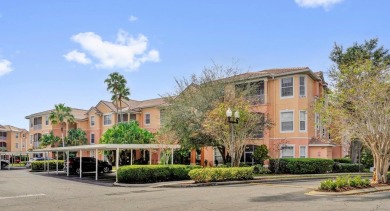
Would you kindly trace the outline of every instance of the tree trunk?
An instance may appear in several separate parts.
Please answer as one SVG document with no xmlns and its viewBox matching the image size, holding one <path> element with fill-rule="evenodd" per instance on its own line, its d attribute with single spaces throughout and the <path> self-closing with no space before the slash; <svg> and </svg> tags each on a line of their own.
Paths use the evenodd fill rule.
<svg viewBox="0 0 390 211">
<path fill-rule="evenodd" d="M 387 174 L 389 167 L 389 158 L 385 156 L 380 155 L 379 153 L 375 152 L 374 154 L 373 152 L 374 160 L 374 171 L 372 181 L 373 184 L 383 184 L 387 183 Z"/>
</svg>

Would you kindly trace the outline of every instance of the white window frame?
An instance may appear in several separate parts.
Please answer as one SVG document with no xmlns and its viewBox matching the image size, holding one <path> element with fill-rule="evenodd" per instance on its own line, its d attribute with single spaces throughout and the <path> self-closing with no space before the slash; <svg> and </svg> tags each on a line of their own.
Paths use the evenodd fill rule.
<svg viewBox="0 0 390 211">
<path fill-rule="evenodd" d="M 20 138 L 19 137 L 19 133 L 16 133 L 16 139 Z"/>
<path fill-rule="evenodd" d="M 96 133 L 90 133 L 90 143 L 91 145 L 95 144 L 96 140 L 94 139 L 96 139 L 95 134 Z M 93 140 L 94 140 L 92 144 L 92 136 L 94 136 Z"/>
<path fill-rule="evenodd" d="M 112 113 L 105 113 L 107 114 L 103 114 L 103 125 L 106 126 L 112 125 L 112 121 L 113 123 L 112 118 Z M 110 119 L 111 123 L 109 124 L 105 124 L 105 118 L 104 117 L 106 116 L 110 116 Z"/>
<path fill-rule="evenodd" d="M 50 124 L 49 120 L 49 116 L 47 114 L 45 117 L 45 124 L 46 126 Z"/>
<path fill-rule="evenodd" d="M 94 127 L 96 124 L 96 119 L 94 115 L 91 115 L 90 118 L 90 127 Z M 92 120 L 93 118 L 93 122 Z"/>
<path fill-rule="evenodd" d="M 307 132 L 307 111 L 305 110 L 299 110 L 299 132 Z M 300 125 L 301 121 L 301 112 L 305 112 L 305 121 L 304 119 L 305 123 L 305 130 L 301 130 L 301 123 Z"/>
<path fill-rule="evenodd" d="M 279 151 L 280 149 L 280 158 L 283 158 L 283 152 L 282 147 L 284 146 L 293 147 L 293 158 L 295 158 L 295 145 L 293 144 L 283 144 L 285 145 L 281 145 Z"/>
<path fill-rule="evenodd" d="M 151 114 L 149 113 L 145 113 L 144 116 L 144 124 L 146 125 L 150 125 L 151 123 Z M 146 123 L 146 118 L 147 120 L 146 116 L 149 115 L 149 123 Z"/>
<path fill-rule="evenodd" d="M 288 76 L 290 77 L 284 77 L 280 79 L 280 98 L 283 99 L 294 98 L 294 77 L 292 76 Z M 283 79 L 287 79 L 288 78 L 292 78 L 292 90 L 293 90 L 292 92 L 292 96 L 282 96 L 282 89 L 283 87 L 282 88 L 283 81 L 282 83 Z"/>
<path fill-rule="evenodd" d="M 15 143 L 15 148 L 18 149 L 19 149 L 19 143 Z"/>
<path fill-rule="evenodd" d="M 299 91 L 298 89 L 299 93 L 299 96 L 303 98 L 307 96 L 307 77 L 304 75 L 300 75 L 299 78 Z M 303 78 L 304 80 L 304 86 L 303 84 L 304 88 L 304 95 L 301 95 L 301 88 L 300 79 Z"/>
<path fill-rule="evenodd" d="M 304 158 L 308 158 L 308 146 L 304 145 L 299 145 L 299 158 L 302 158 L 301 155 L 301 147 L 305 147 L 305 157 Z"/>
<path fill-rule="evenodd" d="M 33 135 L 30 135 L 30 145 L 34 144 L 33 143 Z"/>
<path fill-rule="evenodd" d="M 294 116 L 294 110 L 282 110 L 284 111 L 280 111 L 279 124 L 280 122 L 280 133 L 289 133 L 294 132 L 294 123 L 295 125 Z M 292 117 L 293 125 L 293 129 L 288 131 L 283 131 L 282 128 L 282 113 L 286 113 L 288 112 L 292 112 L 293 119 Z"/>
</svg>

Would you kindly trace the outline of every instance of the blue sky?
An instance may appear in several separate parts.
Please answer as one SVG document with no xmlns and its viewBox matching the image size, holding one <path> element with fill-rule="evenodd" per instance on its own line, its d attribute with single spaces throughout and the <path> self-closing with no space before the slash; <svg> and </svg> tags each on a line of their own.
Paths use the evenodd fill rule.
<svg viewBox="0 0 390 211">
<path fill-rule="evenodd" d="M 71 107 L 87 109 L 97 104 L 101 99 L 108 100 L 110 96 L 103 81 L 112 71 L 117 71 L 126 76 L 131 92 L 131 98 L 138 100 L 156 98 L 174 89 L 174 78 L 187 77 L 193 73 L 199 73 L 204 66 L 210 66 L 213 62 L 223 65 L 230 65 L 233 59 L 239 61 L 238 65 L 244 71 L 254 71 L 268 68 L 309 66 L 314 71 L 327 71 L 331 65 L 328 56 L 335 42 L 348 46 L 354 43 L 377 37 L 386 48 L 390 48 L 390 1 L 384 0 L 369 1 L 363 0 L 262 0 L 232 1 L 226 0 L 204 1 L 199 0 L 183 1 L 172 0 L 138 1 L 103 1 L 93 0 L 41 1 L 27 0 L 23 1 L 1 0 L 0 5 L 0 87 L 1 93 L 0 114 L 0 124 L 7 124 L 27 128 L 29 123 L 24 117 L 30 114 L 54 108 L 54 104 L 63 103 Z"/>
</svg>

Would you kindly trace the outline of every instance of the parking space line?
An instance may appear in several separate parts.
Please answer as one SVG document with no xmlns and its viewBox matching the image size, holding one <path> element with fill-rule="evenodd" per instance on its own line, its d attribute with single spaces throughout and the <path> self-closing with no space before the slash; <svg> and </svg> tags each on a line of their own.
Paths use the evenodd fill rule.
<svg viewBox="0 0 390 211">
<path fill-rule="evenodd" d="M 14 196 L 4 197 L 0 197 L 0 200 L 7 199 L 21 198 L 32 197 L 38 196 L 42 196 L 47 195 L 42 193 L 40 194 L 32 194 L 22 195 Z"/>
</svg>

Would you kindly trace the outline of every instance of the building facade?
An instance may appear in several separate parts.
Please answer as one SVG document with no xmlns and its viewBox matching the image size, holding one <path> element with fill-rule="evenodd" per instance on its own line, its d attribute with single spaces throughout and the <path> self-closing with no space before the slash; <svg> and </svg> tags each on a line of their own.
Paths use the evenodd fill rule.
<svg viewBox="0 0 390 211">
<path fill-rule="evenodd" d="M 271 128 L 266 130 L 259 134 L 255 134 L 253 138 L 248 139 L 246 148 L 241 159 L 242 162 L 253 163 L 252 155 L 257 145 L 265 144 L 269 150 L 269 155 L 273 158 L 338 158 L 343 156 L 342 147 L 333 143 L 326 128 L 322 127 L 320 121 L 320 116 L 314 111 L 314 105 L 319 98 L 327 97 L 327 84 L 323 77 L 322 72 L 314 72 L 307 67 L 293 68 L 273 69 L 246 73 L 234 77 L 233 82 L 229 82 L 225 89 L 233 90 L 236 95 L 251 86 L 251 91 L 246 96 L 251 102 L 251 111 L 254 113 L 261 113 L 268 117 L 273 124 Z M 197 158 L 204 164 L 203 160 L 207 160 L 208 165 L 214 165 L 217 163 L 222 163 L 222 156 L 219 151 L 211 147 L 205 147 L 197 156 L 193 150 L 191 160 L 193 164 Z"/>
<path fill-rule="evenodd" d="M 28 139 L 28 131 L 24 129 L 8 125 L 0 125 L 0 151 L 13 152 L 26 152 L 31 146 L 31 144 Z"/>
</svg>

